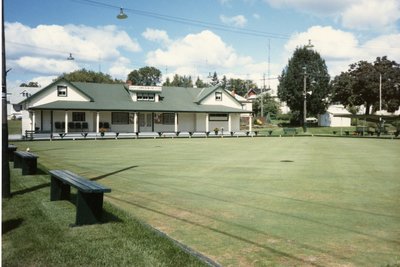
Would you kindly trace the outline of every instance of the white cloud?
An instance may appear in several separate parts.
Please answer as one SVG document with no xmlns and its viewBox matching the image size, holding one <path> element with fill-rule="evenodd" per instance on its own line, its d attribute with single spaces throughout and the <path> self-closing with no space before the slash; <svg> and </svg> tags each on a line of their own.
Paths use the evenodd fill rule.
<svg viewBox="0 0 400 267">
<path fill-rule="evenodd" d="M 400 2 L 397 0 L 381 0 L 377 1 L 365 0 L 361 0 L 345 9 L 342 15 L 342 25 L 350 29 L 370 30 L 371 29 L 378 31 L 382 30 L 391 31 L 395 26 L 395 22 L 400 19 Z"/>
<path fill-rule="evenodd" d="M 167 44 L 171 42 L 171 41 L 166 31 L 162 30 L 147 28 L 145 32 L 142 33 L 142 36 L 146 39 L 150 41 L 160 42 L 164 44 Z"/>
<path fill-rule="evenodd" d="M 38 76 L 40 77 L 36 77 L 31 80 L 34 82 L 38 82 L 38 83 L 42 88 L 45 87 L 53 82 L 58 76 Z"/>
<path fill-rule="evenodd" d="M 242 28 L 247 24 L 247 20 L 243 15 L 239 15 L 231 17 L 226 16 L 224 15 L 220 15 L 220 19 L 222 23 L 232 26 Z"/>
<path fill-rule="evenodd" d="M 132 52 L 137 52 L 141 50 L 140 45 L 125 32 L 120 30 L 115 26 L 106 26 L 92 27 L 81 25 L 39 25 L 34 28 L 18 23 L 5 23 L 7 56 L 12 65 L 28 72 L 52 75 L 79 69 L 78 64 L 82 66 L 92 63 L 98 63 L 99 59 L 106 61 L 113 61 L 121 56 L 121 50 Z M 70 52 L 76 60 L 73 61 L 65 61 Z"/>
<path fill-rule="evenodd" d="M 332 16 L 342 23 L 343 26 L 349 29 L 364 30 L 372 30 L 377 32 L 386 31 L 384 32 L 396 31 L 396 23 L 400 18 L 400 2 L 397 0 L 339 0 L 331 1 L 309 0 L 263 0 L 271 6 L 275 8 L 292 8 L 301 12 L 321 17 L 327 15 Z"/>
<path fill-rule="evenodd" d="M 311 40 L 314 48 L 321 56 L 326 61 L 330 74 L 335 75 L 340 74 L 341 71 L 346 71 L 350 64 L 357 62 L 360 60 L 374 61 L 377 57 L 387 55 L 389 59 L 399 62 L 400 60 L 400 48 L 398 45 L 400 41 L 400 34 L 383 35 L 379 37 L 370 40 L 362 44 L 360 42 L 353 33 L 347 32 L 329 27 L 315 26 L 310 28 L 305 32 L 294 34 L 286 44 L 285 47 L 286 55 L 284 56 L 285 60 L 289 59 L 293 54 L 296 47 L 300 47 L 308 44 L 308 40 Z"/>
<path fill-rule="evenodd" d="M 55 59 L 40 57 L 35 57 L 25 56 L 18 59 L 9 61 L 12 67 L 17 67 L 29 72 L 34 73 L 51 75 L 52 74 L 59 74 L 71 72 L 75 70 L 79 69 L 78 65 L 73 61 Z"/>
<path fill-rule="evenodd" d="M 125 57 L 119 57 L 112 65 L 109 69 L 108 71 L 108 75 L 109 74 L 113 77 L 124 80 L 133 69 L 130 65 L 131 63 L 129 59 Z"/>
<path fill-rule="evenodd" d="M 148 53 L 146 62 L 148 65 L 159 66 L 178 67 L 207 65 L 217 67 L 231 67 L 244 64 L 252 60 L 248 57 L 242 57 L 238 55 L 232 47 L 224 43 L 220 37 L 212 32 L 207 30 L 206 30 L 196 34 L 190 34 L 181 39 L 171 42 L 165 50 L 159 49 Z"/>
</svg>

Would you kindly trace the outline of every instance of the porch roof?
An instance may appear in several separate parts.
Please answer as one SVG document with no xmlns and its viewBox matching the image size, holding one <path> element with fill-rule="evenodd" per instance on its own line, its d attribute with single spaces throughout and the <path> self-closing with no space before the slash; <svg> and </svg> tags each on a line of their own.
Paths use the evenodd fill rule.
<svg viewBox="0 0 400 267">
<path fill-rule="evenodd" d="M 32 107 L 29 109 L 36 110 L 78 110 L 101 111 L 120 111 L 143 112 L 182 112 L 205 113 L 248 113 L 250 112 L 241 109 L 237 109 L 224 106 L 216 105 L 193 105 L 181 106 L 171 105 L 167 103 L 159 102 L 141 102 L 119 103 L 116 105 L 110 105 L 109 103 L 106 105 L 99 105 L 99 103 L 93 102 L 64 101 L 63 101 L 58 101 L 46 104 Z"/>
</svg>

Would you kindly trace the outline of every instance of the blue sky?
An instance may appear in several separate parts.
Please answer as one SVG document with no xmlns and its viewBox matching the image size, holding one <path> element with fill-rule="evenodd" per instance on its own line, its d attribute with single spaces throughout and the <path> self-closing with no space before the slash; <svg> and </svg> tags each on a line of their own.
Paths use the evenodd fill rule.
<svg viewBox="0 0 400 267">
<path fill-rule="evenodd" d="M 264 76 L 272 78 L 265 83 L 275 89 L 277 84 L 276 78 L 281 72 L 296 47 L 306 45 L 310 39 L 315 48 L 326 61 L 331 76 L 347 70 L 349 64 L 362 60 L 372 61 L 378 56 L 386 56 L 400 63 L 400 1 L 396 0 L 211 0 L 177 0 L 173 1 L 149 0 L 5 0 L 7 68 L 12 68 L 8 76 L 9 87 L 17 86 L 21 82 L 38 81 L 43 87 L 61 73 L 83 68 L 107 73 L 116 78 L 124 79 L 131 70 L 150 65 L 161 69 L 164 78 L 176 73 L 207 79 L 208 73 L 216 71 L 220 77 L 251 79 L 262 86 Z M 121 6 L 129 18 L 120 21 L 116 17 Z M 66 60 L 71 52 L 75 61 Z"/>
</svg>

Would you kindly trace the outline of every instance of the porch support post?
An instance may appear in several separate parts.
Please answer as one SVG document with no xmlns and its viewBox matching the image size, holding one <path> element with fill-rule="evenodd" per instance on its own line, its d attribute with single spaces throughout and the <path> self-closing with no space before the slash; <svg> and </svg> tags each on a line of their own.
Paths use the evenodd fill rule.
<svg viewBox="0 0 400 267">
<path fill-rule="evenodd" d="M 178 113 L 175 113 L 174 124 L 175 124 L 175 128 L 173 129 L 175 129 L 175 133 L 179 132 L 178 131 Z"/>
<path fill-rule="evenodd" d="M 54 113 L 52 109 L 50 112 L 50 125 L 51 123 L 50 128 L 50 140 L 54 139 L 53 138 L 53 126 L 54 128 L 53 124 L 54 126 L 53 117 Z"/>
<path fill-rule="evenodd" d="M 35 131 L 36 117 L 35 111 L 33 109 L 32 114 L 32 123 L 31 130 L 34 131 Z"/>
<path fill-rule="evenodd" d="M 41 127 L 40 128 L 42 132 L 43 130 L 43 122 L 44 124 L 43 117 L 43 110 L 41 110 L 40 115 L 40 123 Z"/>
<path fill-rule="evenodd" d="M 251 134 L 252 130 L 252 118 L 253 118 L 252 114 L 249 114 L 249 131 Z"/>
<path fill-rule="evenodd" d="M 209 115 L 207 112 L 206 117 L 206 132 L 209 132 Z"/>
<path fill-rule="evenodd" d="M 228 115 L 228 129 L 229 135 L 232 131 L 232 126 L 231 128 L 232 120 L 230 112 Z"/>
<path fill-rule="evenodd" d="M 66 109 L 65 114 L 65 132 L 67 135 L 68 131 L 68 112 Z"/>
<path fill-rule="evenodd" d="M 136 111 L 134 114 L 134 132 L 137 133 L 138 131 L 137 123 L 138 119 L 138 114 Z"/>
<path fill-rule="evenodd" d="M 99 127 L 100 117 L 100 113 L 98 110 L 96 113 L 96 134 L 100 133 L 99 132 Z"/>
</svg>

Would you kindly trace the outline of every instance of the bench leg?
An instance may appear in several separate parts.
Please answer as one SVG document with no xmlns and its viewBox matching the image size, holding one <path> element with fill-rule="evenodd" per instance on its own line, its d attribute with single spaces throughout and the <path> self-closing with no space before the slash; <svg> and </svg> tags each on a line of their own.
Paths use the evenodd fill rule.
<svg viewBox="0 0 400 267">
<path fill-rule="evenodd" d="M 33 159 L 26 159 L 22 161 L 22 175 L 31 175 L 36 174 L 37 170 L 37 159 L 35 158 Z"/>
<path fill-rule="evenodd" d="M 21 168 L 22 166 L 22 158 L 18 156 L 15 154 L 14 155 L 14 168 Z"/>
<path fill-rule="evenodd" d="M 62 200 L 70 200 L 70 185 L 62 183 L 59 179 L 52 177 L 51 178 L 51 186 L 50 199 L 51 201 Z"/>
<path fill-rule="evenodd" d="M 103 197 L 104 193 L 84 193 L 78 190 L 77 200 L 76 223 L 76 225 L 81 225 L 97 223 L 101 220 L 103 203 Z"/>
</svg>

